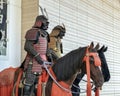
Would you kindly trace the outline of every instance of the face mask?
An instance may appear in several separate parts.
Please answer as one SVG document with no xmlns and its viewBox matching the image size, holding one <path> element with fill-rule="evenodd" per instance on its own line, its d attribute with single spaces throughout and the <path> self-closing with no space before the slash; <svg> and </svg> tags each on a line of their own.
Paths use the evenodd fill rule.
<svg viewBox="0 0 120 96">
<path fill-rule="evenodd" d="M 62 40 L 63 36 L 65 36 L 65 32 L 63 32 L 61 31 L 58 36 L 58 38 L 59 36 Z"/>
<path fill-rule="evenodd" d="M 44 22 L 42 25 L 42 29 L 47 30 L 48 28 L 49 22 Z"/>
</svg>

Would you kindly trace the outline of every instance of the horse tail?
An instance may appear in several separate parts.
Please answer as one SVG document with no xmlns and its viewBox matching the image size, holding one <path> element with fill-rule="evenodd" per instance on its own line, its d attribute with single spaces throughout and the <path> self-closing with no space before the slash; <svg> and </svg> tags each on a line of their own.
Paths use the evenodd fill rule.
<svg viewBox="0 0 120 96">
<path fill-rule="evenodd" d="M 51 96 L 51 93 L 53 80 L 49 75 L 48 81 L 46 85 L 45 92 L 46 96 Z"/>
</svg>

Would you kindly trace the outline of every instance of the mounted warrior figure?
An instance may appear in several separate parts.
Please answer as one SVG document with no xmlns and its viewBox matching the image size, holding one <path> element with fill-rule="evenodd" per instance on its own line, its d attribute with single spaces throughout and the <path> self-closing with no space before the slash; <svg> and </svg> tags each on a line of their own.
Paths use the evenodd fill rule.
<svg viewBox="0 0 120 96">
<path fill-rule="evenodd" d="M 52 58 L 51 60 L 56 61 L 59 57 L 60 59 L 62 52 L 63 54 L 63 48 L 61 39 L 63 39 L 63 36 L 64 38 L 66 31 L 64 23 L 63 26 L 58 25 L 54 27 L 51 33 L 50 34 L 50 43 L 49 41 L 48 46 L 49 50 L 48 51 L 49 55 L 48 53 L 49 57 L 53 57 Z"/>
<path fill-rule="evenodd" d="M 45 17 L 42 7 L 41 10 L 43 15 L 40 15 L 36 17 L 36 19 L 35 23 L 31 29 L 27 31 L 26 36 L 25 34 L 25 39 L 26 39 L 24 48 L 27 53 L 27 55 L 25 59 L 24 68 L 25 74 L 25 78 L 23 83 L 24 83 L 23 93 L 24 95 L 22 96 L 31 96 L 31 93 L 33 93 L 34 95 L 33 88 L 34 90 L 33 85 L 34 87 L 37 83 L 37 80 L 40 75 L 44 75 L 41 73 L 46 70 L 42 67 L 42 64 L 47 61 L 46 52 L 47 52 L 48 42 L 50 41 L 49 39 L 49 35 L 47 31 L 46 31 L 48 28 L 49 23 L 48 20 L 47 13 Z M 45 8 L 44 11 L 46 12 Z"/>
</svg>

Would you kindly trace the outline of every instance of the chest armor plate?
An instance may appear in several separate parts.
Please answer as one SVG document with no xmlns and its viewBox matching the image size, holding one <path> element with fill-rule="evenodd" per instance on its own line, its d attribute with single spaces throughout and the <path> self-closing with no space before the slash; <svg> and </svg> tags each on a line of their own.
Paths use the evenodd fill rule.
<svg viewBox="0 0 120 96">
<path fill-rule="evenodd" d="M 47 46 L 47 41 L 46 37 L 42 37 L 40 36 L 37 44 L 34 44 L 34 49 L 39 53 L 42 55 L 45 55 L 46 54 Z"/>
</svg>

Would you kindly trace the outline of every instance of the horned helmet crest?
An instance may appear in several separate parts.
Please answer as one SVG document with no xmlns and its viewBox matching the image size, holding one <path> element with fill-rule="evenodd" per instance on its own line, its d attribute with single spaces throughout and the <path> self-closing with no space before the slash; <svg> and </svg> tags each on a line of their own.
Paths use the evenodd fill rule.
<svg viewBox="0 0 120 96">
<path fill-rule="evenodd" d="M 38 15 L 36 18 L 35 22 L 34 27 L 38 27 L 39 29 L 42 25 L 43 27 L 43 29 L 47 29 L 48 27 L 49 22 L 48 21 L 48 16 L 47 12 L 45 8 L 43 9 L 39 4 L 39 6 L 41 10 L 42 15 Z"/>
</svg>

